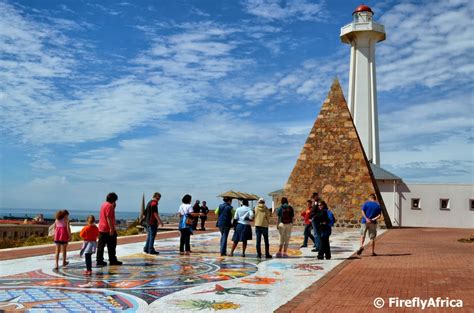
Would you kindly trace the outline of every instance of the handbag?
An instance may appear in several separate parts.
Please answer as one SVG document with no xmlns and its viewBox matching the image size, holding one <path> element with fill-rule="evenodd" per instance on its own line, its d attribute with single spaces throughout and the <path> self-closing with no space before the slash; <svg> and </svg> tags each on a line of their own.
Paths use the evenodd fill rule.
<svg viewBox="0 0 474 313">
<path fill-rule="evenodd" d="M 192 226 L 194 222 L 194 219 L 191 217 L 190 216 L 186 216 L 185 224 L 189 226 Z"/>
<path fill-rule="evenodd" d="M 244 217 L 244 220 L 247 221 L 252 221 L 253 220 L 250 216 L 250 210 L 249 213 L 248 211 Z"/>
</svg>

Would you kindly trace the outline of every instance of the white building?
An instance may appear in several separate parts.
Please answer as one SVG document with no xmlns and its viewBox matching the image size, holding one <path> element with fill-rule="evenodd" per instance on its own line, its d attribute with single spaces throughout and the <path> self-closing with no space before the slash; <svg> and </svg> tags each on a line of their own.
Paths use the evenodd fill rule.
<svg viewBox="0 0 474 313">
<path fill-rule="evenodd" d="M 377 166 L 372 164 L 371 168 L 382 196 L 385 205 L 394 227 L 439 227 L 462 228 L 474 228 L 474 185 L 470 184 L 444 184 L 422 183 L 404 183 L 402 179 L 391 173 Z"/>
</svg>

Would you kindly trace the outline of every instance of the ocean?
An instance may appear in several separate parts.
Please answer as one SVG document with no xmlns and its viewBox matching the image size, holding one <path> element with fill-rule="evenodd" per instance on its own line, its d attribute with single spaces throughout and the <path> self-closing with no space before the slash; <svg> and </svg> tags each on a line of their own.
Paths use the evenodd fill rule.
<svg viewBox="0 0 474 313">
<path fill-rule="evenodd" d="M 43 218 L 48 219 L 54 219 L 54 216 L 57 210 L 47 209 L 40 209 L 18 208 L 0 208 L 0 218 L 28 218 L 30 219 L 35 217 L 39 214 L 43 214 Z M 88 215 L 92 214 L 98 219 L 99 214 L 99 210 L 93 212 L 87 211 L 73 210 L 69 210 L 70 214 L 70 220 L 85 220 Z M 140 212 L 123 211 L 117 210 L 116 213 L 116 219 L 125 219 L 123 220 L 136 219 Z M 167 216 L 166 212 L 165 214 L 160 213 L 160 215 Z"/>
</svg>

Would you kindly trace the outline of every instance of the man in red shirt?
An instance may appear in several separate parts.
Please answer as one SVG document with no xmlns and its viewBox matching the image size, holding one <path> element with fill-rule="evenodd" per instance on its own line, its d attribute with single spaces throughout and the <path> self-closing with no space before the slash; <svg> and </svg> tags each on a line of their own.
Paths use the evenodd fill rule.
<svg viewBox="0 0 474 313">
<path fill-rule="evenodd" d="M 115 212 L 116 202 L 118 199 L 117 193 L 109 193 L 106 198 L 106 201 L 102 205 L 100 210 L 99 225 L 98 224 L 99 231 L 99 235 L 97 251 L 96 262 L 97 266 L 106 266 L 108 262 L 105 262 L 103 257 L 105 245 L 107 248 L 110 265 L 122 265 L 122 262 L 118 261 L 116 256 L 117 234 L 115 226 Z"/>
<path fill-rule="evenodd" d="M 314 234 L 311 234 L 312 227 L 311 212 L 313 204 L 313 200 L 308 200 L 307 202 L 307 206 L 306 210 L 302 210 L 301 215 L 304 219 L 304 227 L 305 225 L 304 232 L 304 239 L 303 243 L 300 248 L 307 247 L 308 241 L 309 238 L 313 241 L 313 245 L 315 243 L 315 239 L 313 235 Z"/>
</svg>

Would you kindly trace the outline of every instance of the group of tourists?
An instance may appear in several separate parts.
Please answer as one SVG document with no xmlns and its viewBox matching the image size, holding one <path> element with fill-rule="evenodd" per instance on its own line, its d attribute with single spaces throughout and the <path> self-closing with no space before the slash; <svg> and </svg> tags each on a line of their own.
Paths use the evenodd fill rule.
<svg viewBox="0 0 474 313">
<path fill-rule="evenodd" d="M 195 204 L 193 206 L 193 212 L 196 213 L 203 213 L 198 216 L 194 217 L 193 224 L 193 230 L 197 230 L 197 228 L 199 220 L 201 221 L 200 228 L 200 230 L 204 231 L 206 230 L 205 225 L 206 219 L 207 221 L 207 216 L 209 212 L 206 201 L 203 201 L 201 206 L 200 204 L 200 200 L 196 200 Z"/>
<path fill-rule="evenodd" d="M 232 199 L 224 197 L 222 204 L 216 209 L 217 223 L 221 234 L 220 245 L 220 256 L 227 256 L 227 243 L 230 230 L 234 227 L 233 242 L 229 256 L 233 256 L 238 244 L 242 241 L 242 257 L 245 257 L 248 240 L 252 240 L 251 221 L 254 221 L 256 241 L 257 258 L 262 258 L 261 239 L 263 235 L 265 250 L 265 258 L 272 258 L 269 249 L 268 229 L 272 212 L 266 205 L 263 198 L 259 199 L 256 207 L 252 209 L 248 206 L 248 200 L 242 200 L 242 205 L 235 210 L 231 205 Z M 334 213 L 329 209 L 327 204 L 315 191 L 307 202 L 307 208 L 301 212 L 304 223 L 304 239 L 301 248 L 307 247 L 309 238 L 314 242 L 312 252 L 318 252 L 317 259 L 331 260 L 330 238 L 336 219 Z M 362 221 L 360 247 L 356 254 L 362 254 L 366 234 L 368 231 L 372 246 L 372 255 L 376 255 L 375 250 L 375 242 L 377 221 L 381 216 L 381 208 L 377 201 L 375 194 L 371 194 L 368 201 L 362 206 Z M 286 258 L 295 216 L 294 210 L 289 203 L 287 197 L 282 197 L 281 206 L 275 211 L 278 218 L 277 227 L 280 237 L 279 247 L 276 257 Z"/>
<path fill-rule="evenodd" d="M 252 240 L 252 236 L 251 221 L 254 221 L 255 229 L 257 257 L 262 259 L 261 240 L 263 236 L 265 248 L 265 258 L 272 258 L 269 248 L 268 228 L 270 223 L 271 211 L 266 205 L 263 198 L 259 199 L 256 207 L 252 210 L 248 205 L 248 200 L 243 200 L 241 206 L 234 211 L 230 198 L 224 198 L 223 202 L 215 212 L 217 216 L 217 225 L 221 233 L 220 251 L 221 256 L 227 256 L 227 246 L 228 236 L 231 228 L 234 227 L 235 229 L 232 239 L 232 247 L 229 256 L 233 256 L 235 250 L 240 242 L 242 242 L 242 257 L 245 257 L 248 240 Z M 331 233 L 331 228 L 334 224 L 335 220 L 334 215 L 328 208 L 325 202 L 320 200 L 317 193 L 314 193 L 312 199 L 308 201 L 308 207 L 302 214 L 305 220 L 305 235 L 302 247 L 307 247 L 308 237 L 312 239 L 314 243 L 319 242 L 319 245 L 315 246 L 315 251 L 319 251 L 318 258 L 323 259 L 325 255 L 327 260 L 331 258 L 329 242 L 329 237 Z M 280 237 L 279 248 L 276 254 L 277 259 L 281 257 L 286 258 L 295 216 L 294 208 L 289 204 L 287 197 L 281 198 L 281 205 L 276 211 L 277 219 L 277 227 Z M 314 224 L 314 237 L 311 233 L 311 224 Z M 318 237 L 318 241 L 314 240 Z"/>
<path fill-rule="evenodd" d="M 312 194 L 311 199 L 307 201 L 307 208 L 301 211 L 301 215 L 304 220 L 304 239 L 301 248 L 309 246 L 308 245 L 309 238 L 313 243 L 313 247 L 312 252 L 318 252 L 317 259 L 322 259 L 326 258 L 327 260 L 331 259 L 331 253 L 329 239 L 332 232 L 332 228 L 336 221 L 334 214 L 328 207 L 326 202 L 322 200 L 317 192 Z"/>
<path fill-rule="evenodd" d="M 81 250 L 80 255 L 85 257 L 86 267 L 85 275 L 92 275 L 92 254 L 96 253 L 96 266 L 105 266 L 108 264 L 104 260 L 104 250 L 107 246 L 109 265 L 122 265 L 123 263 L 116 258 L 117 235 L 115 214 L 116 202 L 118 199 L 117 193 L 109 193 L 106 197 L 105 201 L 101 206 L 99 214 L 99 222 L 97 227 L 95 223 L 95 216 L 90 214 L 87 218 L 87 224 L 80 232 L 80 236 L 84 241 Z M 59 210 L 55 216 L 55 221 L 51 230 L 56 247 L 55 260 L 55 265 L 54 270 L 58 270 L 59 266 L 59 255 L 62 250 L 62 265 L 66 267 L 69 263 L 67 260 L 67 247 L 72 238 L 69 217 L 69 212 L 66 210 Z"/>
<path fill-rule="evenodd" d="M 220 245 L 220 256 L 227 256 L 227 244 L 230 230 L 234 229 L 231 250 L 229 256 L 233 256 L 240 242 L 242 243 L 242 257 L 246 257 L 247 242 L 253 238 L 251 222 L 254 222 L 255 229 L 257 258 L 271 258 L 269 239 L 269 227 L 272 210 L 265 205 L 265 200 L 261 197 L 254 208 L 250 208 L 248 200 L 242 200 L 241 205 L 236 210 L 231 206 L 232 198 L 224 197 L 223 202 L 215 211 L 217 218 L 217 226 L 221 234 Z M 106 266 L 104 259 L 104 248 L 107 247 L 109 265 L 123 265 L 116 257 L 117 233 L 115 215 L 116 204 L 118 197 L 116 193 L 109 193 L 100 209 L 98 227 L 95 223 L 96 219 L 92 214 L 87 217 L 87 225 L 80 231 L 80 237 L 84 240 L 80 254 L 85 257 L 86 265 L 85 275 L 92 275 L 92 254 L 96 253 L 96 266 Z M 304 238 L 301 248 L 307 247 L 309 239 L 314 243 L 312 252 L 318 252 L 317 259 L 331 259 L 330 236 L 336 219 L 333 212 L 329 209 L 327 203 L 315 192 L 307 202 L 307 208 L 300 213 L 304 223 Z M 192 206 L 192 195 L 185 194 L 178 209 L 180 238 L 179 251 L 181 255 L 189 255 L 191 251 L 190 237 L 197 228 L 198 220 L 201 219 L 201 230 L 205 230 L 205 224 L 209 210 L 204 200 L 201 206 L 198 199 Z M 376 256 L 375 249 L 375 239 L 377 232 L 377 221 L 381 216 L 381 208 L 377 201 L 375 194 L 371 194 L 362 207 L 362 222 L 360 244 L 357 254 L 362 254 L 367 231 L 372 244 L 372 255 Z M 276 209 L 277 223 L 277 229 L 280 237 L 277 258 L 287 258 L 292 229 L 295 219 L 295 212 L 287 198 L 283 196 L 280 207 Z M 59 255 L 62 251 L 63 266 L 67 266 L 67 246 L 71 238 L 71 230 L 69 220 L 69 212 L 65 209 L 56 213 L 52 231 L 56 245 L 55 270 L 58 270 Z M 158 204 L 161 198 L 161 194 L 156 192 L 146 206 L 143 218 L 147 233 L 147 237 L 143 252 L 149 254 L 160 254 L 154 248 L 154 242 L 159 225 L 164 226 L 158 211 Z M 262 254 L 261 242 L 262 236 L 264 241 L 265 255 Z"/>
</svg>

